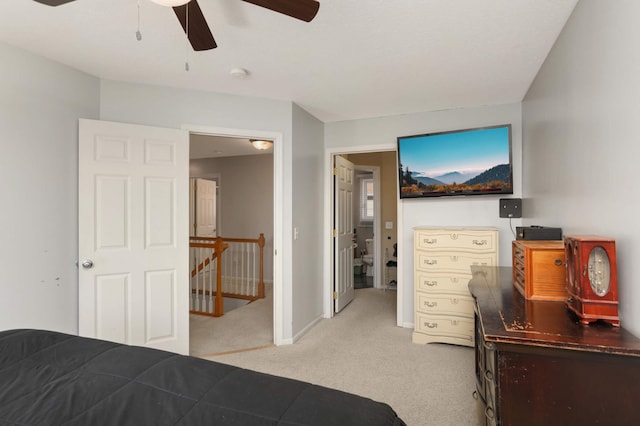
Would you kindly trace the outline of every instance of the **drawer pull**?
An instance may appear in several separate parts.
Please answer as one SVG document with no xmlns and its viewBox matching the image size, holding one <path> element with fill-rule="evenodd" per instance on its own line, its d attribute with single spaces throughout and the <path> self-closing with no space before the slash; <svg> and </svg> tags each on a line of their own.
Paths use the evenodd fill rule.
<svg viewBox="0 0 640 426">
<path fill-rule="evenodd" d="M 426 322 L 424 323 L 425 327 L 430 328 L 437 328 L 438 326 L 438 324 L 436 323 Z"/>
<path fill-rule="evenodd" d="M 451 300 L 450 298 L 451 304 L 456 305 L 459 303 L 459 300 L 455 298 L 452 298 Z"/>
<path fill-rule="evenodd" d="M 486 342 L 486 340 L 483 344 L 486 350 L 490 351 L 492 352 L 496 350 L 496 345 L 492 342 Z"/>
<path fill-rule="evenodd" d="M 487 406 L 485 410 L 485 416 L 490 419 L 493 419 L 494 417 L 494 411 L 492 407 L 488 406 Z"/>
<path fill-rule="evenodd" d="M 474 390 L 472 394 L 472 397 L 477 400 L 479 399 L 479 396 L 477 390 Z"/>
<path fill-rule="evenodd" d="M 486 278 L 488 275 L 489 274 L 485 271 L 477 271 L 473 272 L 473 274 L 475 277 L 476 275 L 481 276 Z M 457 279 L 455 279 L 456 281 L 457 283 Z M 454 280 L 453 278 L 452 281 Z"/>
<path fill-rule="evenodd" d="M 437 243 L 437 239 L 431 239 L 425 238 L 424 240 L 423 238 L 423 243 L 426 244 L 435 244 Z"/>
<path fill-rule="evenodd" d="M 488 241 L 486 240 L 474 240 L 473 239 L 472 244 L 480 246 L 487 245 L 488 243 Z"/>
<path fill-rule="evenodd" d="M 424 263 L 428 265 L 433 265 L 437 264 L 437 260 L 435 260 L 425 259 Z"/>
<path fill-rule="evenodd" d="M 558 266 L 562 266 L 563 264 L 563 263 L 562 259 L 556 259 L 554 262 L 555 265 Z"/>
<path fill-rule="evenodd" d="M 494 379 L 493 372 L 490 370 L 486 370 L 485 373 L 485 378 L 489 381 L 493 382 L 493 377 Z"/>
<path fill-rule="evenodd" d="M 430 307 L 435 307 L 439 304 L 436 302 L 425 301 L 424 304 L 425 306 Z"/>
<path fill-rule="evenodd" d="M 438 282 L 436 281 L 424 281 L 424 284 L 430 287 L 437 286 Z"/>
</svg>

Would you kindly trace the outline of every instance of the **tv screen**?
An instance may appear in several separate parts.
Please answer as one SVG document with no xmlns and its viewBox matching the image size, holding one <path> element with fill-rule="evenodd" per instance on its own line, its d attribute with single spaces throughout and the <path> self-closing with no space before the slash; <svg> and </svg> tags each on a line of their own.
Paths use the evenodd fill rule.
<svg viewBox="0 0 640 426">
<path fill-rule="evenodd" d="M 513 187 L 511 153 L 511 124 L 443 132 L 420 135 L 397 137 L 399 170 L 400 199 L 416 198 L 466 195 L 513 194 Z"/>
</svg>

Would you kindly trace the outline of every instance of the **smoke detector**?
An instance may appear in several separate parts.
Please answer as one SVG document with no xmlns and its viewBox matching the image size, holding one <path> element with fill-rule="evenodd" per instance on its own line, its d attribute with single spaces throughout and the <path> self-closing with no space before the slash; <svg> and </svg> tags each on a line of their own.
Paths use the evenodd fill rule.
<svg viewBox="0 0 640 426">
<path fill-rule="evenodd" d="M 242 68 L 234 68 L 230 70 L 230 75 L 235 78 L 242 79 L 247 77 L 249 73 L 248 72 L 248 71 Z"/>
</svg>

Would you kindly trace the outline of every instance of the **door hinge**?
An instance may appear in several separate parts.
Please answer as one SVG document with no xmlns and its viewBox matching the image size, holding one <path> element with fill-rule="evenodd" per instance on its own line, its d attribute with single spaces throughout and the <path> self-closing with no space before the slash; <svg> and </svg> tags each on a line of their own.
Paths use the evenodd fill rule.
<svg viewBox="0 0 640 426">
<path fill-rule="evenodd" d="M 338 292 L 334 291 L 333 294 L 333 299 L 336 300 L 338 299 Z"/>
<path fill-rule="evenodd" d="M 336 176 L 338 175 L 338 169 L 339 168 L 335 167 L 333 169 L 333 175 Z"/>
<path fill-rule="evenodd" d="M 338 230 L 334 229 L 333 231 L 333 235 L 334 239 L 336 237 L 338 237 Z"/>
</svg>

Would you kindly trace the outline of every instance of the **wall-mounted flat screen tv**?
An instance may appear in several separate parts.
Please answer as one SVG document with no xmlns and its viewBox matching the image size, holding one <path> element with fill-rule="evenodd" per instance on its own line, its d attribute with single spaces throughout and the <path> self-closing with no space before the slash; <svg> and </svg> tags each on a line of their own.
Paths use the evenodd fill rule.
<svg viewBox="0 0 640 426">
<path fill-rule="evenodd" d="M 419 135 L 397 137 L 397 146 L 400 193 L 400 199 L 448 196 L 470 195 L 513 194 L 513 180 L 511 156 L 511 124 L 451 131 Z"/>
</svg>

